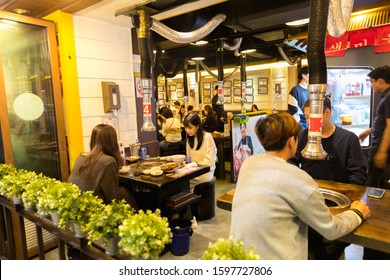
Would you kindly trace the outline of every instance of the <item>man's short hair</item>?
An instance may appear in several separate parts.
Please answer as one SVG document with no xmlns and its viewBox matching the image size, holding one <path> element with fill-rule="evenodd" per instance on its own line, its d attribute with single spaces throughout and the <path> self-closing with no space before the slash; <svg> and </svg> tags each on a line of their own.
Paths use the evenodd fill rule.
<svg viewBox="0 0 390 280">
<path fill-rule="evenodd" d="M 323 102 L 323 111 L 324 113 L 326 109 L 332 110 L 331 107 L 331 100 L 329 96 L 325 96 Z M 309 99 L 303 104 L 303 108 L 302 109 L 306 108 L 310 108 L 310 99 Z"/>
<path fill-rule="evenodd" d="M 180 102 L 176 100 L 175 102 L 174 100 L 174 105 L 181 106 L 181 103 Z"/>
<path fill-rule="evenodd" d="M 298 72 L 298 80 L 301 81 L 303 77 L 302 75 L 307 75 L 309 73 L 309 69 L 308 66 L 304 66 L 300 68 Z"/>
<path fill-rule="evenodd" d="M 371 71 L 368 75 L 368 77 L 373 78 L 371 79 L 377 80 L 380 78 L 382 78 L 388 84 L 390 84 L 390 67 L 386 65 L 386 66 L 379 67 Z"/>
</svg>

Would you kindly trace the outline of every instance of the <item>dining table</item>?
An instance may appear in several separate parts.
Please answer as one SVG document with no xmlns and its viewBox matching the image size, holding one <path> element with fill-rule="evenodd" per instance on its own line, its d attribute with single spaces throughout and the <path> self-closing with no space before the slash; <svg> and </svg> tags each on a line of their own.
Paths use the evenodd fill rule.
<svg viewBox="0 0 390 280">
<path fill-rule="evenodd" d="M 360 200 L 364 201 L 369 206 L 371 214 L 362 224 L 350 233 L 338 239 L 339 240 L 369 248 L 390 254 L 390 191 L 386 190 L 382 198 L 373 198 L 368 196 L 368 193 L 371 189 L 371 187 L 365 186 L 342 183 L 320 180 L 315 180 L 317 183 L 319 188 L 338 192 L 348 197 L 351 201 Z M 227 192 L 217 199 L 217 207 L 231 212 L 235 189 L 232 189 Z M 332 214 L 337 214 L 350 209 L 349 206 L 345 207 L 331 207 L 329 208 Z"/>
<path fill-rule="evenodd" d="M 210 171 L 210 166 L 198 166 L 195 162 L 184 164 L 180 162 L 179 166 L 172 171 L 156 176 L 149 174 L 144 174 L 146 169 L 147 171 L 171 162 L 158 158 L 148 158 L 128 165 L 127 172 L 121 172 L 119 175 L 119 185 L 128 188 L 132 193 L 137 203 L 139 208 L 145 210 L 149 209 L 153 211 L 158 208 L 161 210 L 163 215 L 170 213 L 172 209 L 167 204 L 168 200 L 172 197 L 180 193 L 189 192 L 190 188 L 190 180 Z M 198 199 L 194 195 L 191 200 L 194 202 Z"/>
</svg>

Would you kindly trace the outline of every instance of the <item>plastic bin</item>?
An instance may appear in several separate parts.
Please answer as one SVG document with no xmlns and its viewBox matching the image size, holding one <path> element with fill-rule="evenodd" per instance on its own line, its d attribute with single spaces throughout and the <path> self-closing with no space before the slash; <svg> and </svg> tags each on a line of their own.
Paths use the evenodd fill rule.
<svg viewBox="0 0 390 280">
<path fill-rule="evenodd" d="M 193 231 L 191 227 L 192 224 L 190 220 L 184 219 L 173 219 L 170 223 L 170 227 L 173 235 L 172 237 L 171 252 L 173 255 L 180 256 L 187 254 L 189 252 L 190 244 L 190 236 L 192 235 Z"/>
</svg>

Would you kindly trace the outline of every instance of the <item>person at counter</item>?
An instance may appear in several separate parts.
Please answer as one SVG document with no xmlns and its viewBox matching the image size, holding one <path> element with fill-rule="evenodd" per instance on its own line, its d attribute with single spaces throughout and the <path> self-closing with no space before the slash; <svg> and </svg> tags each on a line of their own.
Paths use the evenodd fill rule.
<svg viewBox="0 0 390 280">
<path fill-rule="evenodd" d="M 305 116 L 302 110 L 303 105 L 309 98 L 309 93 L 307 89 L 309 82 L 309 67 L 305 66 L 299 69 L 298 75 L 298 79 L 299 83 L 291 89 L 288 98 L 288 110 L 295 120 L 300 124 L 303 129 L 308 127 Z"/>
<path fill-rule="evenodd" d="M 308 129 L 302 130 L 298 138 L 298 148 L 294 157 L 288 161 L 306 171 L 311 176 L 316 179 L 361 185 L 365 184 L 367 177 L 367 165 L 358 138 L 354 133 L 342 128 L 335 126 L 331 121 L 331 102 L 329 97 L 324 97 L 322 129 L 322 146 L 327 154 L 326 160 L 312 160 L 304 158 L 301 153 L 307 143 Z M 309 257 L 312 259 L 340 259 L 346 247 L 351 244 L 339 241 L 331 241 L 327 240 L 310 228 L 309 231 Z M 303 107 L 305 115 L 308 118 L 310 114 L 310 100 L 307 100 Z"/>
<path fill-rule="evenodd" d="M 218 125 L 218 118 L 215 112 L 211 106 L 210 105 L 206 105 L 205 108 L 206 113 L 206 117 L 204 121 L 202 123 L 202 128 L 207 132 L 211 132 L 217 131 Z"/>
<path fill-rule="evenodd" d="M 216 85 L 214 89 L 214 95 L 212 99 L 212 108 L 215 112 L 217 116 L 218 122 L 218 124 L 217 131 L 222 132 L 224 131 L 224 125 L 227 121 L 227 118 L 226 113 L 224 109 L 223 103 L 217 102 L 219 101 L 218 90 L 218 85 Z"/>
<path fill-rule="evenodd" d="M 190 158 L 192 162 L 195 162 L 199 165 L 210 166 L 210 171 L 207 173 L 195 178 L 190 181 L 190 188 L 192 192 L 195 186 L 196 185 L 205 182 L 211 181 L 213 178 L 215 167 L 216 160 L 217 150 L 214 140 L 211 134 L 203 130 L 200 118 L 197 113 L 193 112 L 187 115 L 184 120 L 184 124 L 185 130 L 187 134 L 186 151 L 186 156 Z"/>
<path fill-rule="evenodd" d="M 361 224 L 363 220 L 370 216 L 370 211 L 363 201 L 354 201 L 351 205 L 351 209 L 337 215 L 333 215 L 325 203 L 316 183 L 306 172 L 286 161 L 296 154 L 300 126 L 288 112 L 270 114 L 265 118 L 259 120 L 255 128 L 256 135 L 267 153 L 251 156 L 243 162 L 238 179 L 232 205 L 232 217 L 230 233 L 236 240 L 240 240 L 247 246 L 254 245 L 259 255 L 264 259 L 276 260 L 293 259 L 308 259 L 308 239 L 307 232 L 309 226 L 331 241 L 349 233 Z"/>
<path fill-rule="evenodd" d="M 173 115 L 172 111 L 168 108 L 167 107 L 162 113 L 163 120 L 161 132 L 162 135 L 165 139 L 159 142 L 160 149 L 163 148 L 167 148 L 172 147 L 179 146 L 182 139 L 181 132 L 181 128 L 180 121 L 176 118 L 173 117 Z"/>
</svg>

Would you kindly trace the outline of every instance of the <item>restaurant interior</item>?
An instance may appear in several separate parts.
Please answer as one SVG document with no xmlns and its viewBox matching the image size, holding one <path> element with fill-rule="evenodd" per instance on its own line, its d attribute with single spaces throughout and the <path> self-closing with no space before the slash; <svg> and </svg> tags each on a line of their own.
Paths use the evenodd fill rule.
<svg viewBox="0 0 390 280">
<path fill-rule="evenodd" d="M 166 250 L 159 259 L 199 259 L 210 243 L 229 236 L 232 196 L 237 177 L 233 159 L 233 146 L 240 132 L 240 123 L 259 118 L 276 111 L 286 111 L 289 90 L 297 83 L 298 68 L 309 64 L 308 55 L 310 5 L 316 1 L 303 0 L 291 1 L 225 0 L 119 0 L 57 1 L 0 0 L 0 83 L 1 140 L 0 163 L 9 163 L 20 169 L 31 170 L 61 181 L 66 181 L 80 152 L 88 152 L 92 128 L 101 123 L 112 125 L 116 130 L 122 157 L 136 156 L 139 148 L 145 148 L 147 155 L 145 166 L 129 161 L 125 164 L 133 164 L 131 171 L 120 175 L 120 183 L 130 188 L 144 209 L 162 209 L 164 215 L 170 219 L 203 203 L 213 215 L 201 218 L 190 239 L 191 244 L 187 254 L 177 256 Z M 215 179 L 206 193 L 201 190 L 179 207 L 172 207 L 166 202 L 179 193 L 181 187 L 188 188 L 188 181 L 207 170 L 190 170 L 188 174 L 173 177 L 133 176 L 144 169 L 160 164 L 161 151 L 159 147 L 157 114 L 162 106 L 174 108 L 173 103 L 177 100 L 187 108 L 191 104 L 196 112 L 212 103 L 215 86 L 228 117 L 223 131 L 212 133 L 218 150 Z M 86 241 L 54 227 L 50 220 L 43 220 L 30 211 L 1 198 L 1 221 L 0 252 L 3 259 L 65 259 L 64 244 L 69 242 L 85 248 Z M 390 240 L 384 237 L 390 218 L 389 208 L 383 209 L 386 202 L 370 200 L 371 205 L 383 215 L 342 240 L 352 243 L 345 251 L 344 259 L 362 259 L 364 245 L 390 253 Z M 379 0 L 354 0 L 347 32 L 351 33 L 390 25 L 390 2 Z M 333 66 L 379 66 L 390 59 L 390 50 L 377 52 L 374 44 L 365 46 L 345 47 L 342 54 L 334 54 L 334 45 L 325 46 L 327 64 Z M 351 189 L 345 191 L 355 198 L 367 199 L 368 189 Z M 92 258 L 104 258 L 98 245 L 97 252 L 86 249 L 85 254 Z M 256 104 L 260 111 L 255 113 L 250 112 L 251 104 Z M 183 152 L 175 149 L 168 156 Z M 257 147 L 257 153 L 264 152 L 261 147 Z M 14 123 L 16 113 L 18 122 Z"/>
</svg>

